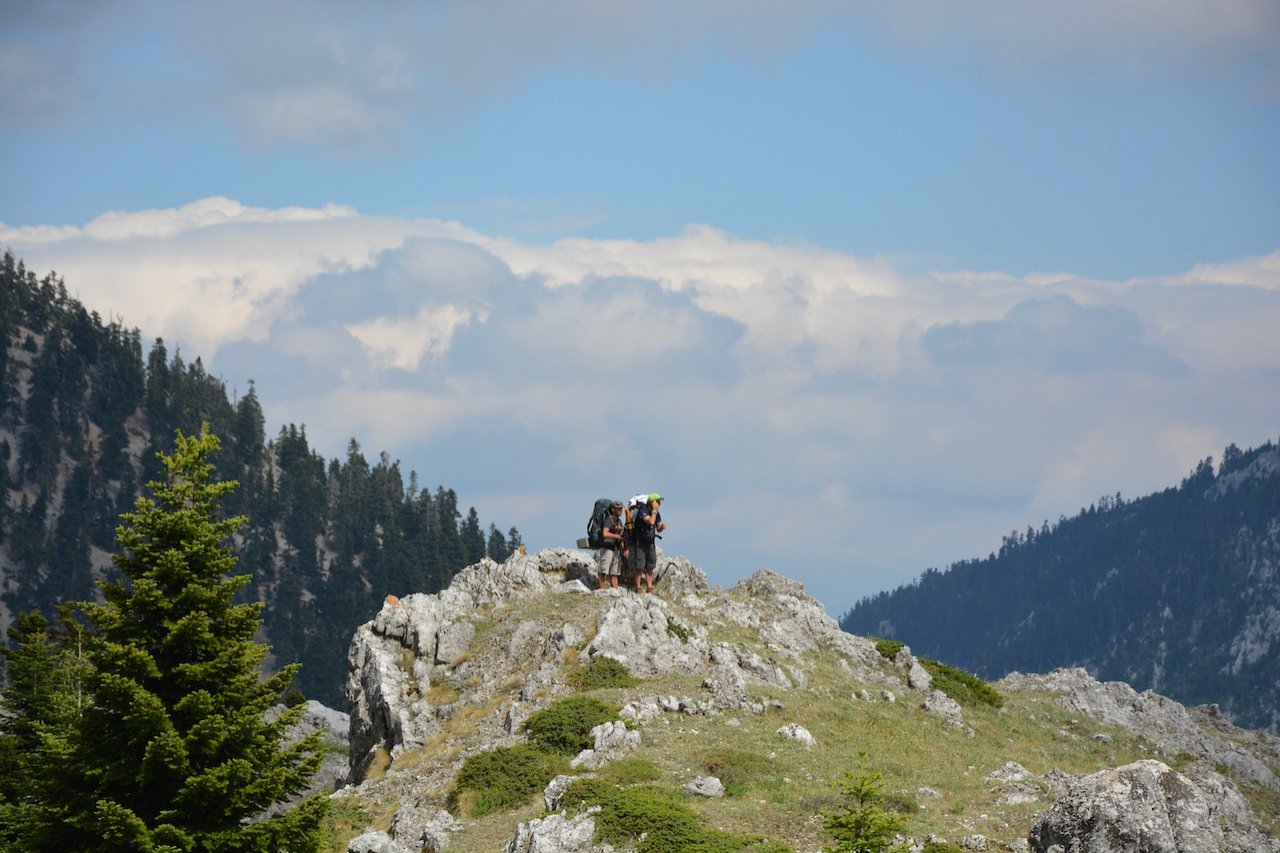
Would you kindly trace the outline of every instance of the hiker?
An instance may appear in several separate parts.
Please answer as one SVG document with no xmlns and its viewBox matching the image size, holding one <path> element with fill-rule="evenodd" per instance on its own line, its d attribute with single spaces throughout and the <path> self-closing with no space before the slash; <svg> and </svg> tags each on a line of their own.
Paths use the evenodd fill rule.
<svg viewBox="0 0 1280 853">
<path fill-rule="evenodd" d="M 654 587 L 654 573 L 657 561 L 656 542 L 659 534 L 667 528 L 661 518 L 660 507 L 663 499 L 661 495 L 655 492 L 647 495 L 643 504 L 634 513 L 634 532 L 635 540 L 631 549 L 631 565 L 634 575 L 636 593 L 646 591 L 652 594 Z M 647 589 L 642 591 L 642 580 Z"/>
<path fill-rule="evenodd" d="M 598 589 L 604 589 L 607 581 L 612 588 L 618 588 L 623 561 L 628 556 L 623 537 L 623 526 L 621 516 L 623 505 L 621 501 L 615 500 L 610 505 L 609 514 L 604 520 L 600 531 L 603 545 L 595 550 L 598 578 Z"/>
</svg>

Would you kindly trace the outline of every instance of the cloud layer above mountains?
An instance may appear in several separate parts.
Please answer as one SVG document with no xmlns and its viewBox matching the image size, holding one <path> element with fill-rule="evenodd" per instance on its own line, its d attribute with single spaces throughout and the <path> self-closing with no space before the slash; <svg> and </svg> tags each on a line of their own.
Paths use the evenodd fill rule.
<svg viewBox="0 0 1280 853">
<path fill-rule="evenodd" d="M 272 428 L 302 422 L 320 452 L 334 457 L 354 435 L 370 451 L 388 450 L 427 484 L 459 485 L 485 518 L 518 525 L 532 547 L 572 544 L 593 498 L 656 489 L 669 495 L 667 547 L 704 565 L 722 583 L 765 565 L 798 577 L 834 611 L 938 564 L 998 548 L 1001 533 L 1073 512 L 1118 489 L 1129 498 L 1174 483 L 1206 455 L 1274 438 L 1280 405 L 1280 253 L 1193 268 L 1177 275 L 1107 282 L 1062 274 L 1018 277 L 989 271 L 931 273 L 904 259 L 854 257 L 806 244 L 748 240 L 701 225 L 653 241 L 565 239 L 544 246 L 481 234 L 453 222 L 364 216 L 347 207 L 256 209 L 222 197 L 175 208 L 103 215 L 82 228 L 0 227 L 0 240 L 40 273 L 53 268 L 87 306 L 176 345 L 241 391 L 254 379 Z"/>
</svg>

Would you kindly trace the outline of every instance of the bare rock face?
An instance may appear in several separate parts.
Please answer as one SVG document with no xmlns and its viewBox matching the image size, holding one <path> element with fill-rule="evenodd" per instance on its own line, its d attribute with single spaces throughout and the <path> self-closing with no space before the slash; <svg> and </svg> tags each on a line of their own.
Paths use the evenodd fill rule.
<svg viewBox="0 0 1280 853">
<path fill-rule="evenodd" d="M 360 779 L 380 748 L 392 755 L 424 743 L 436 729 L 436 720 L 427 698 L 432 666 L 457 667 L 463 663 L 475 633 L 474 618 L 476 607 L 558 590 L 565 581 L 588 576 L 593 566 L 581 552 L 549 548 L 534 555 L 515 554 L 502 565 L 485 558 L 456 575 L 449 588 L 435 594 L 413 594 L 400 598 L 389 596 L 375 618 L 356 629 L 348 654 L 348 677 L 345 689 L 350 713 L 350 779 Z M 525 654 L 524 647 L 512 650 L 513 654 Z M 531 637 L 530 642 L 541 642 L 543 638 Z"/>
<path fill-rule="evenodd" d="M 468 593 L 477 605 L 496 603 L 554 589 L 566 581 L 579 580 L 594 589 L 594 565 L 591 557 L 583 552 L 561 548 L 548 548 L 534 555 L 514 554 L 504 563 L 499 564 L 487 557 L 458 573 L 451 581 L 450 589 Z"/>
<path fill-rule="evenodd" d="M 1135 851 L 1146 853 L 1261 853 L 1280 850 L 1280 839 L 1265 837 L 1245 821 L 1233 797 L 1200 785 L 1158 761 L 1144 760 L 1119 768 L 1106 770 L 1075 780 L 1061 799 L 1030 829 L 1029 844 L 1034 853 L 1117 853 Z"/>
<path fill-rule="evenodd" d="M 655 595 L 629 595 L 615 600 L 600 618 L 598 632 L 586 649 L 589 658 L 603 655 L 622 661 L 638 677 L 650 677 L 659 673 L 674 671 L 692 671 L 700 667 L 707 658 L 708 648 L 704 630 L 687 628 L 675 618 L 666 603 Z"/>
</svg>

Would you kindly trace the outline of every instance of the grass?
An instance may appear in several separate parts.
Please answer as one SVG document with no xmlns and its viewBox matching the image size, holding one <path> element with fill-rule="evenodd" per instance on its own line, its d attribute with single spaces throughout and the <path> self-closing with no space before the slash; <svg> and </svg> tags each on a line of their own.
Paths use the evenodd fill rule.
<svg viewBox="0 0 1280 853">
<path fill-rule="evenodd" d="M 762 836 L 743 836 L 706 826 L 695 811 L 676 793 L 661 787 L 643 786 L 624 789 L 600 779 L 588 778 L 574 781 L 566 793 L 564 803 L 567 810 L 576 811 L 596 806 L 601 810 L 595 814 L 596 838 L 617 845 L 634 845 L 635 853 L 686 853 L 693 850 L 702 853 L 736 853 L 749 850 L 761 853 L 783 853 L 791 848 Z"/>
<path fill-rule="evenodd" d="M 349 840 L 359 834 L 370 823 L 371 815 L 350 797 L 331 798 L 325 821 L 326 840 L 321 853 L 346 853 Z"/>
</svg>

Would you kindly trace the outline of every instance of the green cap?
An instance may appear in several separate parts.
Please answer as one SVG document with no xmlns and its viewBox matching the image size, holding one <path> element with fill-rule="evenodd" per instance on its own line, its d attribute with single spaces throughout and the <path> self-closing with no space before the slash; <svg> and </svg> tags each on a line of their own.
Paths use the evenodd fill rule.
<svg viewBox="0 0 1280 853">
<path fill-rule="evenodd" d="M 660 494 L 655 492 L 648 495 L 649 502 L 652 502 L 656 501 L 661 502 L 663 499 Z"/>
</svg>

